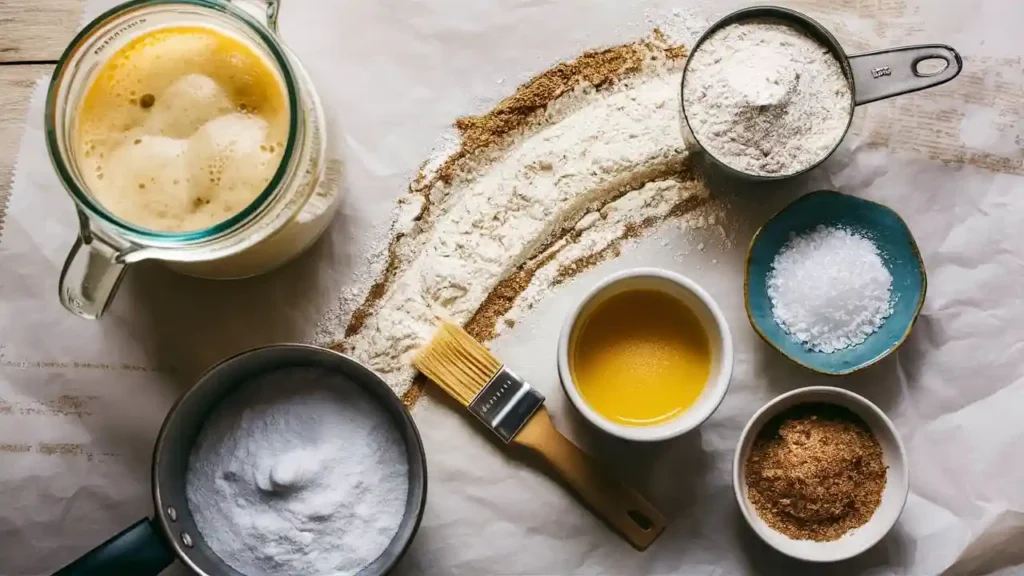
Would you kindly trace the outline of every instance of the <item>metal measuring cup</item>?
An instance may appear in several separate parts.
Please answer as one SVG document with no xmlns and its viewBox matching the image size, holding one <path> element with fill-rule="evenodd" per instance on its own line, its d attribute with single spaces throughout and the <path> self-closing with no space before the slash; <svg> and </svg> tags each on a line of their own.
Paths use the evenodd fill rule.
<svg viewBox="0 0 1024 576">
<path fill-rule="evenodd" d="M 708 157 L 731 173 L 759 181 L 779 180 L 802 174 L 818 166 L 834 153 L 848 132 L 852 122 L 854 107 L 864 104 L 941 85 L 955 78 L 962 71 L 962 59 L 958 52 L 950 46 L 939 44 L 909 46 L 893 48 L 853 55 L 847 55 L 838 41 L 824 26 L 802 13 L 783 7 L 766 5 L 740 9 L 722 18 L 704 32 L 691 50 L 691 54 L 696 53 L 707 39 L 717 31 L 729 25 L 748 20 L 769 18 L 783 21 L 794 25 L 827 48 L 838 61 L 851 89 L 851 97 L 845 130 L 831 150 L 813 165 L 793 173 L 766 176 L 745 172 L 730 166 L 710 153 L 690 129 L 683 92 L 690 61 L 684 67 L 680 92 L 684 133 L 697 143 Z M 946 63 L 942 69 L 932 72 L 922 71 L 919 66 L 923 61 L 941 59 Z"/>
</svg>

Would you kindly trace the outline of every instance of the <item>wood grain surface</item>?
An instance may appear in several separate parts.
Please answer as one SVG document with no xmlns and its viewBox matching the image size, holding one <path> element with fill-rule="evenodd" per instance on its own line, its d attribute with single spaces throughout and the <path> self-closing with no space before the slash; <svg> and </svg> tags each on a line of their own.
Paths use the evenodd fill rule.
<svg viewBox="0 0 1024 576">
<path fill-rule="evenodd" d="M 83 4 L 82 0 L 0 0 L 0 63 L 39 62 L 56 61 L 73 36 L 78 27 Z M 0 74 L 6 72 L 0 69 Z"/>
<path fill-rule="evenodd" d="M 27 106 L 37 80 L 52 73 L 53 66 L 77 30 L 83 5 L 82 0 L 0 0 L 0 230 L 2 227 L 19 143 L 24 129 Z"/>
<path fill-rule="evenodd" d="M 35 84 L 41 78 L 51 73 L 54 67 L 52 64 L 30 64 L 26 65 L 0 65 L 0 230 L 2 230 L 6 208 L 11 187 L 14 167 L 18 150 L 25 124 L 27 107 Z"/>
</svg>

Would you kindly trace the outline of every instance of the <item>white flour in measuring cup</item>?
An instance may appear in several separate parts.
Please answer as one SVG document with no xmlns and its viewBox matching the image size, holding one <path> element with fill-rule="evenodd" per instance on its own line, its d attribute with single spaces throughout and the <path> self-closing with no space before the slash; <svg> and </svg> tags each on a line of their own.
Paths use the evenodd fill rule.
<svg viewBox="0 0 1024 576">
<path fill-rule="evenodd" d="M 682 91 L 687 121 L 696 139 L 711 156 L 734 170 L 758 176 L 786 176 L 808 169 L 827 157 L 845 134 L 852 112 L 851 88 L 838 61 L 827 48 L 796 27 L 781 20 L 761 18 L 734 23 L 714 32 L 695 49 L 687 66 Z"/>
<path fill-rule="evenodd" d="M 339 386 L 334 376 L 313 368 L 294 368 L 275 371 L 246 384 L 219 403 L 205 423 L 189 458 L 186 485 L 187 502 L 205 542 L 222 560 L 243 574 L 300 574 L 308 576 L 352 574 L 374 561 L 388 547 L 402 521 L 408 493 L 408 464 L 405 443 L 389 415 L 358 385 Z"/>
</svg>

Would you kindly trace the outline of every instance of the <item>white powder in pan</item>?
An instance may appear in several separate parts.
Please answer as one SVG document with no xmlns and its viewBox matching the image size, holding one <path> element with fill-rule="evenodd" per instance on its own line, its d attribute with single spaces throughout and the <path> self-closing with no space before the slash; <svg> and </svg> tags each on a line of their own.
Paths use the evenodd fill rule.
<svg viewBox="0 0 1024 576">
<path fill-rule="evenodd" d="M 851 89 L 840 65 L 828 48 L 782 20 L 758 19 L 729 25 L 715 32 L 691 55 L 683 85 L 683 99 L 690 128 L 698 140 L 711 155 L 728 166 L 746 173 L 767 176 L 793 175 L 823 160 L 843 137 L 852 111 Z"/>
<path fill-rule="evenodd" d="M 205 422 L 190 456 L 186 481 L 187 503 L 205 542 L 223 561 L 247 576 L 290 574 L 309 576 L 353 574 L 376 559 L 388 546 L 403 519 L 408 489 L 408 467 L 405 443 L 388 415 L 356 384 L 328 381 L 335 376 L 309 367 L 275 371 L 247 384 L 221 402 Z"/>
<path fill-rule="evenodd" d="M 873 242 L 857 233 L 840 228 L 819 226 L 808 234 L 792 236 L 775 257 L 767 281 L 767 290 L 776 322 L 788 333 L 814 351 L 830 353 L 857 345 L 879 329 L 893 310 L 891 295 L 892 278 Z"/>
</svg>

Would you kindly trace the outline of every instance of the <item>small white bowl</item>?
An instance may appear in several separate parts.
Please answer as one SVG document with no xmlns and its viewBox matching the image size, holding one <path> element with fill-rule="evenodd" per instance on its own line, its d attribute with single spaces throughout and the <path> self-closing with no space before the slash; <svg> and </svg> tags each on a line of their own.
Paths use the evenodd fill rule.
<svg viewBox="0 0 1024 576">
<path fill-rule="evenodd" d="M 744 517 L 761 539 L 780 552 L 794 558 L 814 562 L 833 562 L 847 559 L 866 551 L 884 537 L 895 524 L 902 512 L 909 493 L 909 479 L 905 449 L 898 433 L 889 418 L 875 405 L 861 396 L 840 388 L 818 386 L 798 389 L 781 395 L 764 405 L 748 422 L 741 434 L 734 458 L 733 471 L 733 484 L 735 496 Z M 852 530 L 836 540 L 827 542 L 793 539 L 769 527 L 759 516 L 749 499 L 745 478 L 746 464 L 753 442 L 767 421 L 793 405 L 810 402 L 829 403 L 845 407 L 859 416 L 868 425 L 880 444 L 887 469 L 886 484 L 879 507 L 866 524 Z"/>
<path fill-rule="evenodd" d="M 621 272 L 608 277 L 589 292 L 567 319 L 560 334 L 558 349 L 558 371 L 564 391 L 579 412 L 595 426 L 615 436 L 631 441 L 661 441 L 681 435 L 699 426 L 717 409 L 728 389 L 733 367 L 733 344 L 728 324 L 714 300 L 693 281 L 681 275 L 657 268 L 640 268 Z M 675 297 L 694 312 L 708 336 L 711 350 L 711 368 L 708 380 L 701 394 L 693 405 L 669 421 L 654 426 L 629 426 L 612 421 L 593 410 L 581 396 L 572 378 L 569 360 L 577 322 L 610 297 L 623 292 L 637 289 L 657 290 Z"/>
</svg>

